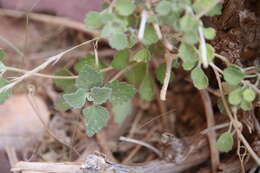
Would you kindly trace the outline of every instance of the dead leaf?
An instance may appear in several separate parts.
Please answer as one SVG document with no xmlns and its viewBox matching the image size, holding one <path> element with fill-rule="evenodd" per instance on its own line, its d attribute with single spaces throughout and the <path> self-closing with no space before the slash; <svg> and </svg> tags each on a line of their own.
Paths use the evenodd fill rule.
<svg viewBox="0 0 260 173">
<path fill-rule="evenodd" d="M 13 147 L 17 150 L 20 150 L 24 148 L 29 146 L 34 143 L 42 137 L 45 131 L 45 129 L 41 121 L 38 116 L 41 116 L 42 121 L 47 124 L 49 121 L 49 117 L 50 113 L 43 99 L 37 96 L 34 97 L 34 101 L 38 109 L 39 115 L 36 114 L 27 97 L 27 95 L 14 95 L 7 100 L 4 104 L 0 105 L 0 150 L 4 149 L 7 145 L 9 147 Z"/>
</svg>

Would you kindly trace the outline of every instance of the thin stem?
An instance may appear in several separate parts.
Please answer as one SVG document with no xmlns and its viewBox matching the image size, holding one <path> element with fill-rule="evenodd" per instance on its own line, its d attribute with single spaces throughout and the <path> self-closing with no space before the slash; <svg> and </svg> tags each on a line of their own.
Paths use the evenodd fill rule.
<svg viewBox="0 0 260 173">
<path fill-rule="evenodd" d="M 0 88 L 0 93 L 9 89 L 13 87 L 24 80 L 47 67 L 49 64 L 58 62 L 63 56 L 65 54 L 77 48 L 90 43 L 99 39 L 100 38 L 95 38 L 91 40 L 89 40 L 73 47 L 58 54 L 50 57 L 49 56 L 48 60 L 43 63 L 32 70 L 27 72 L 23 75 L 19 77 L 16 78 L 15 81 L 11 82 L 11 83 L 4 86 L 5 87 Z"/>
<path fill-rule="evenodd" d="M 164 81 L 160 94 L 160 99 L 164 101 L 166 100 L 166 96 L 167 90 L 170 80 L 171 74 L 172 62 L 174 57 L 170 57 L 171 55 L 172 54 L 168 55 L 167 52 L 165 56 L 166 60 L 166 71 Z M 175 54 L 174 56 L 176 56 Z"/>
<path fill-rule="evenodd" d="M 214 53 L 214 56 L 218 58 L 224 62 L 225 62 L 226 65 L 229 65 L 230 63 L 225 56 L 219 55 L 221 54 Z"/>
<path fill-rule="evenodd" d="M 141 14 L 141 22 L 139 27 L 138 38 L 140 40 L 142 40 L 144 36 L 144 33 L 147 20 L 148 17 L 147 12 L 146 10 L 143 10 Z"/>
<path fill-rule="evenodd" d="M 68 80 L 71 79 L 76 79 L 79 77 L 75 75 L 73 76 L 65 76 L 51 75 L 39 73 L 35 73 L 31 75 L 34 76 L 38 76 L 43 78 L 56 79 Z M 21 73 L 25 73 L 23 74 L 30 72 L 29 70 L 26 70 L 13 67 L 6 66 L 6 70 L 9 71 L 17 72 Z M 103 69 L 102 68 L 101 72 L 106 72 L 111 70 L 114 68 L 111 66 L 108 67 Z"/>
<path fill-rule="evenodd" d="M 33 76 L 37 76 L 45 78 L 56 79 L 75 79 L 79 77 L 77 76 L 62 76 L 50 75 L 38 73 L 34 73 Z M 7 72 L 8 71 L 11 71 L 15 72 L 24 73 L 24 74 L 29 72 L 30 71 L 21 69 L 17 68 L 11 67 L 6 67 Z"/>
<path fill-rule="evenodd" d="M 117 73 L 109 82 L 114 82 L 112 81 L 116 80 L 122 75 L 126 72 L 128 71 L 139 64 L 140 63 L 136 63 L 132 64 L 128 66 L 122 70 Z"/>
<path fill-rule="evenodd" d="M 259 166 L 260 164 L 260 160 L 258 156 L 251 147 L 248 143 L 244 136 L 243 135 L 240 130 L 240 122 L 239 122 L 235 120 L 229 107 L 224 95 L 223 88 L 222 88 L 220 76 L 217 70 L 212 66 L 217 79 L 218 84 L 221 94 L 221 98 L 224 105 L 226 111 L 229 117 L 232 124 L 236 131 L 239 138 L 245 146 L 248 151 L 252 157 L 256 162 Z"/>
</svg>

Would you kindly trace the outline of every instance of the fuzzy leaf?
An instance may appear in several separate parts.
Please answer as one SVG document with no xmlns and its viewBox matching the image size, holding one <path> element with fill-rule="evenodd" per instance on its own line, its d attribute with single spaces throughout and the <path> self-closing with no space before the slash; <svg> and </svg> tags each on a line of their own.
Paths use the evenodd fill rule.
<svg viewBox="0 0 260 173">
<path fill-rule="evenodd" d="M 128 39 L 126 35 L 122 33 L 119 33 L 112 35 L 111 39 L 109 39 L 109 45 L 113 48 L 117 50 L 122 50 L 128 47 Z"/>
<path fill-rule="evenodd" d="M 231 133 L 227 132 L 226 132 L 222 134 L 221 135 L 218 139 L 216 143 L 216 148 L 221 152 L 227 152 L 231 151 L 234 143 L 233 138 Z"/>
<path fill-rule="evenodd" d="M 190 14 L 187 14 L 183 16 L 180 20 L 180 29 L 185 32 L 192 32 L 197 30 L 199 25 L 199 20 L 195 17 Z"/>
<path fill-rule="evenodd" d="M 112 66 L 117 69 L 122 69 L 129 65 L 129 63 L 130 63 L 128 58 L 129 56 L 129 51 L 127 50 L 124 50 L 120 51 L 114 55 L 112 63 Z"/>
<path fill-rule="evenodd" d="M 204 72 L 200 67 L 196 67 L 196 68 L 192 70 L 191 75 L 192 80 L 195 87 L 199 89 L 204 89 L 208 87 L 208 79 Z"/>
<path fill-rule="evenodd" d="M 133 97 L 136 92 L 136 89 L 134 88 L 129 84 L 124 82 L 114 81 L 113 82 L 107 83 L 106 86 L 107 87 L 112 89 L 112 94 L 110 100 L 114 105 L 117 104 L 121 104 L 128 101 L 129 100 Z"/>
<path fill-rule="evenodd" d="M 140 86 L 139 91 L 139 92 L 141 99 L 148 101 L 149 101 L 153 100 L 154 96 L 154 92 L 153 83 L 151 77 L 148 75 L 146 75 L 143 80 Z"/>
<path fill-rule="evenodd" d="M 86 93 L 83 89 L 78 89 L 77 91 L 73 93 L 65 94 L 63 96 L 64 99 L 67 104 L 74 108 L 80 108 L 84 106 L 86 101 L 87 94 Z"/>
<path fill-rule="evenodd" d="M 92 11 L 90 12 L 86 15 L 86 16 L 84 21 L 86 25 L 87 28 L 92 29 L 97 29 L 101 27 L 102 25 L 102 18 L 101 14 L 97 13 L 99 12 Z"/>
<path fill-rule="evenodd" d="M 155 30 L 154 29 L 151 25 L 147 25 L 145 29 L 144 36 L 144 37 L 141 42 L 145 45 L 149 46 L 150 45 L 155 43 L 159 41 L 159 39 L 157 35 Z"/>
<path fill-rule="evenodd" d="M 74 90 L 75 88 L 75 80 L 73 79 L 54 79 L 54 84 L 58 87 L 62 89 L 66 92 L 69 92 Z M 54 74 L 58 76 L 72 76 L 72 73 L 68 70 L 66 68 L 62 68 L 62 69 L 57 70 Z"/>
<path fill-rule="evenodd" d="M 59 111 L 64 112 L 70 109 L 72 107 L 68 104 L 67 104 L 63 97 L 60 97 L 57 101 L 54 106 L 55 109 Z"/>
<path fill-rule="evenodd" d="M 115 4 L 115 7 L 117 11 L 120 15 L 127 16 L 131 15 L 135 9 L 136 7 L 134 3 L 134 1 L 130 0 L 117 0 Z"/>
<path fill-rule="evenodd" d="M 0 104 L 3 104 L 11 95 L 11 90 L 7 90 L 0 93 Z M 1 88 L 7 85 L 8 83 L 9 85 L 9 82 L 1 77 L 0 78 L 0 88 Z"/>
<path fill-rule="evenodd" d="M 179 48 L 179 55 L 181 59 L 185 62 L 186 61 L 191 61 L 191 60 L 196 58 L 197 56 L 197 54 L 196 54 L 194 46 L 188 45 L 190 44 L 182 43 L 181 44 Z"/>
<path fill-rule="evenodd" d="M 132 101 L 130 100 L 121 104 L 117 104 L 113 105 L 112 112 L 113 110 L 114 118 L 116 123 L 121 124 L 130 113 L 131 115 L 132 109 Z"/>
<path fill-rule="evenodd" d="M 160 1 L 157 5 L 155 9 L 155 10 L 159 15 L 163 15 L 164 16 L 169 14 L 171 10 L 171 6 L 172 6 L 171 2 L 164 0 L 162 1 Z"/>
<path fill-rule="evenodd" d="M 81 72 L 80 71 L 79 76 L 76 80 L 76 85 L 79 89 L 80 88 L 88 90 L 93 87 L 101 85 L 102 82 L 104 78 L 102 73 L 95 70 L 95 69 L 88 65 L 85 65 Z"/>
<path fill-rule="evenodd" d="M 230 93 L 229 92 L 228 99 L 229 103 L 233 105 L 237 105 L 240 104 L 241 100 L 242 102 L 242 90 L 243 89 L 239 88 L 234 90 Z"/>
<path fill-rule="evenodd" d="M 226 69 L 225 67 L 224 73 L 223 71 L 224 78 L 226 82 L 232 85 L 237 85 L 244 79 L 245 75 L 243 71 L 237 66 L 233 65 L 229 65 Z"/>
<path fill-rule="evenodd" d="M 149 50 L 145 48 L 144 48 L 140 50 L 134 55 L 133 60 L 135 60 L 137 62 L 145 62 L 145 63 L 149 61 L 151 57 L 151 54 Z"/>
<path fill-rule="evenodd" d="M 139 64 L 133 68 L 128 72 L 125 74 L 128 81 L 133 84 L 140 84 L 142 81 L 145 75 L 146 67 L 147 66 L 143 63 L 141 63 Z"/>
<path fill-rule="evenodd" d="M 104 88 L 97 87 L 93 87 L 90 92 L 87 97 L 89 101 L 93 101 L 95 105 L 96 104 L 102 104 L 106 102 L 111 96 L 112 90 L 111 88 L 103 87 Z"/>
<path fill-rule="evenodd" d="M 250 102 L 254 101 L 255 97 L 256 99 L 256 94 L 254 90 L 250 88 L 248 88 L 244 90 L 243 93 L 243 99 L 248 102 Z"/>
<path fill-rule="evenodd" d="M 204 28 L 203 30 L 205 38 L 209 40 L 211 40 L 215 38 L 216 34 L 216 32 L 214 28 L 208 27 L 209 28 Z"/>
<path fill-rule="evenodd" d="M 205 15 L 208 16 L 212 16 L 221 14 L 222 5 L 220 4 L 215 5 L 215 7 L 213 6 L 216 2 L 218 0 L 196 0 L 194 4 L 193 3 L 193 8 L 197 14 L 198 14 L 207 9 L 207 8 L 214 7 Z"/>
<path fill-rule="evenodd" d="M 109 114 L 105 107 L 94 105 L 93 105 L 89 107 L 84 109 L 83 112 L 84 117 L 85 121 L 86 131 L 87 135 L 91 137 L 92 136 L 104 127 L 107 123 L 109 116 Z"/>
<path fill-rule="evenodd" d="M 93 54 L 88 54 L 84 57 L 79 59 L 79 61 L 73 66 L 75 67 L 73 67 L 76 72 L 79 73 L 84 69 L 84 67 L 86 64 L 91 66 L 93 68 L 97 70 L 98 70 L 105 67 L 103 64 L 99 63 L 99 66 L 98 67 L 96 66 L 95 57 Z"/>
</svg>

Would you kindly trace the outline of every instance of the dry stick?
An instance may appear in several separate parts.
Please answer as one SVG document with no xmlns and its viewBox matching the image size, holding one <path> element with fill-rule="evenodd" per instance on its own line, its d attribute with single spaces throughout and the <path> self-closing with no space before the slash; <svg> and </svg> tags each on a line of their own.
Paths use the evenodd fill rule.
<svg viewBox="0 0 260 173">
<path fill-rule="evenodd" d="M 212 109 L 212 105 L 211 100 L 207 91 L 205 90 L 200 90 L 200 94 L 203 102 L 206 116 L 207 123 L 207 127 L 210 128 L 214 127 L 215 123 L 213 110 Z M 217 172 L 217 169 L 220 163 L 219 154 L 219 153 L 215 146 L 216 142 L 216 132 L 214 131 L 209 131 L 207 135 L 208 135 L 208 138 L 210 146 L 211 158 L 212 172 L 215 173 Z"/>
<path fill-rule="evenodd" d="M 240 131 L 238 122 L 234 120 L 233 116 L 230 110 L 227 102 L 224 95 L 223 88 L 222 88 L 220 76 L 217 70 L 216 70 L 213 65 L 213 70 L 216 76 L 220 91 L 221 95 L 221 98 L 224 105 L 226 111 L 229 117 L 232 124 L 236 131 L 238 136 L 245 146 L 248 151 L 252 157 L 260 167 L 260 160 L 257 154 L 256 154 Z"/>
<path fill-rule="evenodd" d="M 4 9 L 0 9 L 0 15 L 2 16 L 6 16 L 18 18 L 23 18 L 26 16 L 27 16 L 32 20 L 34 20 L 47 23 L 56 25 L 60 26 L 64 26 L 73 29 L 89 34 L 93 36 L 97 36 L 99 32 L 87 29 L 83 23 L 78 22 L 62 17 L 53 16 L 44 14 L 32 13 L 28 13 L 21 11 Z"/>
<path fill-rule="evenodd" d="M 72 146 L 66 143 L 61 140 L 54 134 L 53 133 L 49 128 L 47 124 L 45 122 L 41 117 L 42 117 L 41 113 L 37 110 L 39 110 L 38 107 L 38 106 L 33 96 L 33 91 L 34 93 L 33 89 L 31 89 L 29 88 L 28 100 L 34 111 L 37 116 L 46 130 L 50 136 L 51 136 L 59 142 L 64 145 L 71 149 L 79 156 L 80 156 L 80 153 Z"/>
<path fill-rule="evenodd" d="M 91 40 L 89 40 L 71 48 L 54 56 L 50 57 L 49 58 L 49 59 L 37 67 L 30 71 L 25 73 L 25 74 L 17 78 L 12 82 L 10 84 L 3 86 L 5 87 L 0 88 L 0 93 L 9 89 L 13 87 L 24 80 L 47 67 L 49 64 L 54 63 L 55 63 L 61 59 L 63 55 L 77 48 L 90 43 L 93 41 L 97 40 L 99 38 L 95 38 Z"/>
<path fill-rule="evenodd" d="M 166 96 L 167 90 L 169 83 L 171 75 L 172 62 L 174 58 L 176 58 L 177 55 L 175 54 L 167 54 L 167 52 L 165 56 L 166 60 L 166 71 L 164 81 L 160 94 L 160 99 L 164 101 L 166 100 Z M 172 55 L 175 57 L 170 57 Z"/>
</svg>

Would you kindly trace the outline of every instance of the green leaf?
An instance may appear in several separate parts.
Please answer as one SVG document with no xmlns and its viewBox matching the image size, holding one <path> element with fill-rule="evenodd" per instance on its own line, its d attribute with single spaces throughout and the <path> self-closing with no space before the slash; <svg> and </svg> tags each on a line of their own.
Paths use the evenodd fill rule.
<svg viewBox="0 0 260 173">
<path fill-rule="evenodd" d="M 210 45 L 211 44 L 206 43 L 206 49 L 208 62 L 212 62 L 214 58 L 215 49 Z M 202 49 L 200 44 L 200 56 L 202 56 L 201 53 L 201 49 Z"/>
<path fill-rule="evenodd" d="M 112 89 L 112 94 L 110 100 L 112 103 L 113 104 L 121 104 L 128 101 L 129 100 L 133 97 L 136 92 L 136 89 L 134 88 L 129 84 L 124 82 L 114 81 L 113 82 L 107 83 L 105 86 Z"/>
<path fill-rule="evenodd" d="M 134 1 L 130 0 L 117 0 L 115 4 L 115 7 L 117 11 L 120 15 L 127 16 L 131 15 L 134 11 L 136 7 L 134 3 Z"/>
<path fill-rule="evenodd" d="M 105 65 L 100 62 L 99 61 L 99 65 L 97 67 L 95 60 L 95 55 L 89 53 L 84 57 L 79 59 L 79 60 L 73 67 L 76 72 L 79 73 L 84 69 L 84 67 L 86 64 L 91 66 L 93 68 L 97 70 L 99 70 L 106 67 Z"/>
<path fill-rule="evenodd" d="M 221 4 L 217 4 L 216 6 L 209 11 L 206 15 L 207 16 L 211 16 L 220 15 L 221 14 L 223 5 Z"/>
<path fill-rule="evenodd" d="M 194 46 L 188 45 L 190 44 L 182 43 L 181 44 L 179 48 L 179 55 L 180 57 L 184 62 L 193 60 L 197 58 L 197 56 Z"/>
<path fill-rule="evenodd" d="M 184 70 L 189 71 L 194 68 L 198 61 L 197 59 L 190 59 L 192 60 L 184 61 L 182 65 L 182 66 Z"/>
<path fill-rule="evenodd" d="M 237 66 L 233 65 L 229 65 L 226 69 L 225 67 L 224 73 L 223 71 L 224 78 L 226 82 L 232 85 L 237 85 L 244 79 L 245 75 L 243 71 Z"/>
<path fill-rule="evenodd" d="M 151 54 L 149 50 L 145 48 L 144 48 L 140 50 L 134 55 L 133 60 L 135 60 L 137 62 L 143 62 L 147 63 L 150 59 L 151 58 Z"/>
<path fill-rule="evenodd" d="M 0 49 L 0 61 L 3 61 L 5 56 L 5 52 L 4 51 Z"/>
<path fill-rule="evenodd" d="M 222 5 L 220 4 L 215 5 L 215 8 L 213 5 L 215 4 L 217 0 L 196 0 L 194 4 L 193 3 L 193 8 L 197 14 L 198 14 L 207 9 L 212 7 L 213 6 L 213 8 L 205 15 L 208 16 L 212 16 L 221 14 Z"/>
<path fill-rule="evenodd" d="M 183 36 L 183 39 L 186 43 L 191 44 L 195 44 L 199 41 L 199 37 L 197 31 L 196 33 L 196 29 L 195 31 L 185 32 Z"/>
<path fill-rule="evenodd" d="M 145 29 L 144 36 L 144 37 L 141 42 L 145 45 L 149 46 L 150 45 L 155 43 L 159 41 L 159 39 L 157 35 L 155 30 L 154 29 L 151 25 L 147 25 Z"/>
<path fill-rule="evenodd" d="M 112 34 L 113 35 L 120 33 L 124 33 L 127 29 L 127 21 L 117 18 L 115 18 L 117 19 L 113 21 L 106 24 L 103 28 L 101 32 L 101 37 L 105 38 L 109 38 Z"/>
<path fill-rule="evenodd" d="M 101 27 L 102 25 L 102 18 L 101 14 L 97 13 L 99 12 L 92 11 L 90 12 L 86 15 L 86 16 L 84 21 L 86 25 L 87 28 L 92 29 L 97 29 Z"/>
<path fill-rule="evenodd" d="M 215 38 L 216 34 L 216 32 L 214 28 L 210 27 L 206 28 L 203 28 L 203 32 L 206 39 L 211 40 Z"/>
<path fill-rule="evenodd" d="M 57 101 L 54 106 L 55 109 L 59 111 L 64 112 L 70 109 L 72 107 L 70 105 L 66 103 L 65 99 L 63 97 L 59 97 Z"/>
<path fill-rule="evenodd" d="M 233 90 L 230 94 L 229 92 L 228 99 L 229 103 L 233 105 L 236 105 L 240 104 L 241 100 L 242 102 L 242 91 L 244 91 L 240 88 Z"/>
<path fill-rule="evenodd" d="M 85 123 L 87 135 L 91 137 L 92 136 L 104 127 L 107 123 L 109 116 L 109 114 L 106 108 L 105 108 L 101 106 L 93 105 L 89 107 L 84 109 L 83 112 L 84 117 L 85 119 Z"/>
<path fill-rule="evenodd" d="M 191 75 L 192 80 L 195 87 L 199 89 L 204 89 L 208 87 L 208 79 L 204 72 L 200 67 L 196 67 L 196 68 L 192 70 Z"/>
<path fill-rule="evenodd" d="M 180 20 L 180 27 L 181 31 L 186 32 L 192 32 L 197 31 L 199 25 L 199 21 L 200 20 L 196 19 L 196 17 L 190 14 L 187 14 L 183 16 Z"/>
<path fill-rule="evenodd" d="M 252 103 L 250 102 L 248 102 L 244 100 L 243 99 L 240 105 L 240 106 L 244 111 L 248 111 L 252 109 L 253 107 Z"/>
<path fill-rule="evenodd" d="M 88 101 L 93 101 L 95 105 L 96 104 L 102 104 L 106 102 L 111 96 L 112 90 L 111 88 L 103 87 L 104 88 L 97 87 L 93 87 L 90 92 L 87 96 Z"/>
<path fill-rule="evenodd" d="M 160 1 L 156 6 L 155 11 L 160 15 L 164 15 L 162 16 L 168 15 L 171 11 L 171 6 L 172 6 L 171 2 L 164 0 L 162 1 Z"/>
<path fill-rule="evenodd" d="M 0 60 L 0 73 L 2 73 L 6 71 L 6 67 Z"/>
<path fill-rule="evenodd" d="M 156 69 L 155 71 L 156 77 L 157 80 L 160 81 L 161 85 L 162 83 L 163 85 L 166 71 L 166 65 L 164 62 L 163 64 L 159 64 L 161 65 L 157 68 Z M 172 81 L 174 77 L 174 73 L 172 71 L 171 74 L 170 81 Z"/>
<path fill-rule="evenodd" d="M 222 134 L 221 135 L 218 139 L 216 143 L 216 148 L 221 152 L 227 152 L 231 151 L 234 143 L 233 138 L 231 133 L 227 132 L 226 132 Z"/>
<path fill-rule="evenodd" d="M 129 82 L 133 84 L 140 84 L 142 81 L 145 75 L 146 69 L 146 64 L 142 63 L 139 64 L 131 69 L 129 72 L 125 73 L 125 75 L 128 81 Z"/>
<path fill-rule="evenodd" d="M 113 105 L 112 112 L 113 110 L 114 118 L 116 123 L 121 124 L 130 113 L 131 115 L 132 109 L 132 100 L 130 100 L 121 104 L 119 104 Z"/>
<path fill-rule="evenodd" d="M 256 99 L 256 94 L 254 90 L 250 88 L 248 88 L 244 90 L 243 93 L 243 99 L 248 102 L 250 102 L 254 101 L 255 97 Z"/>
<path fill-rule="evenodd" d="M 7 89 L 9 90 L 4 91 L 3 90 L 0 94 L 0 104 L 3 104 L 11 95 L 11 90 Z M 6 80 L 1 77 L 0 78 L 0 88 L 1 88 L 7 85 L 8 83 L 9 85 L 9 81 Z"/>
<path fill-rule="evenodd" d="M 95 86 L 97 86 L 101 85 L 104 78 L 102 73 L 95 70 L 95 69 L 88 65 L 85 65 L 81 72 L 79 74 L 78 78 L 76 80 L 76 86 L 79 88 L 85 89 L 87 90 Z"/>
<path fill-rule="evenodd" d="M 129 40 L 129 47 L 127 48 L 133 48 L 131 47 L 135 46 L 138 41 L 137 36 L 136 37 L 135 33 L 130 33 Z"/>
<path fill-rule="evenodd" d="M 73 93 L 65 94 L 63 96 L 64 99 L 67 104 L 74 108 L 80 108 L 84 106 L 86 101 L 87 93 L 82 89 L 78 89 L 77 91 Z"/>
<path fill-rule="evenodd" d="M 120 33 L 112 35 L 111 39 L 109 39 L 109 45 L 113 48 L 118 50 L 122 50 L 128 47 L 128 39 L 126 35 L 122 33 Z"/>
<path fill-rule="evenodd" d="M 129 57 L 129 52 L 127 49 L 125 50 L 120 51 L 114 55 L 112 63 L 112 66 L 117 69 L 122 69 L 126 67 L 130 64 L 128 57 Z"/>
<path fill-rule="evenodd" d="M 154 97 L 154 93 L 153 82 L 150 76 L 151 75 L 146 75 L 143 80 L 140 86 L 139 91 L 139 92 L 141 99 L 148 101 L 152 101 Z"/>
<path fill-rule="evenodd" d="M 62 89 L 66 92 L 69 92 L 74 90 L 75 88 L 75 80 L 73 79 L 54 79 L 54 83 L 57 87 Z M 58 76 L 72 76 L 72 74 L 68 69 L 64 68 L 57 70 L 54 74 Z"/>
</svg>

